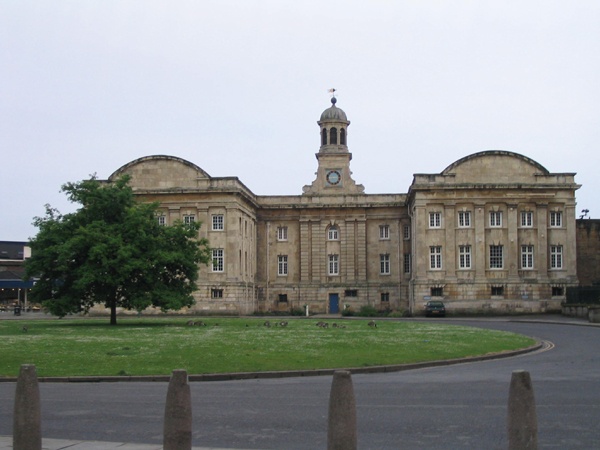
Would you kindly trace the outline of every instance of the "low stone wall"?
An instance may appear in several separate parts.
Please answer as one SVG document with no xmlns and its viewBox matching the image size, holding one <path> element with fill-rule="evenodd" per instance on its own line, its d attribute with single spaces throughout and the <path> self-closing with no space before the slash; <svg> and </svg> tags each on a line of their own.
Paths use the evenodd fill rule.
<svg viewBox="0 0 600 450">
<path fill-rule="evenodd" d="M 584 304 L 562 304 L 562 315 L 570 317 L 584 318 L 588 318 L 588 309 L 590 305 Z"/>
<path fill-rule="evenodd" d="M 594 323 L 600 323 L 600 306 L 589 306 L 588 309 L 588 316 L 589 322 Z"/>
</svg>

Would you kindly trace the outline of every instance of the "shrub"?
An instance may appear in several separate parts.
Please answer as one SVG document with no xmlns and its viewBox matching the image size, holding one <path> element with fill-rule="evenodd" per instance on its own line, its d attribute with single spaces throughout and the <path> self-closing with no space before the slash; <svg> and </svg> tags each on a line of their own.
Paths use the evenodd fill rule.
<svg viewBox="0 0 600 450">
<path fill-rule="evenodd" d="M 357 316 L 366 317 L 376 317 L 380 314 L 378 312 L 373 306 L 369 305 L 362 305 L 358 313 L 356 314 Z"/>
</svg>

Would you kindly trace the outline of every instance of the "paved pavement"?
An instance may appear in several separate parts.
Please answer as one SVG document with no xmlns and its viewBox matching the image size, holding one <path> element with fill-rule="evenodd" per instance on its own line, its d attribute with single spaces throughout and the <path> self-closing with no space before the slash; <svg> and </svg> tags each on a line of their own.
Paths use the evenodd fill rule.
<svg viewBox="0 0 600 450">
<path fill-rule="evenodd" d="M 54 439 L 44 439 L 42 443 L 42 450 L 119 450 L 162 450 L 164 446 L 160 445 L 113 442 L 89 441 Z M 13 441 L 12 436 L 0 436 L 0 450 L 13 449 Z M 227 450 L 213 447 L 192 447 L 193 450 Z"/>
</svg>

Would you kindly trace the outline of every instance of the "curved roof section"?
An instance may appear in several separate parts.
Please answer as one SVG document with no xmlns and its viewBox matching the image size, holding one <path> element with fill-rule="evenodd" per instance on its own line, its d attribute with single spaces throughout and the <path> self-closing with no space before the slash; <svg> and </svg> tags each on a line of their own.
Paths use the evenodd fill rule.
<svg viewBox="0 0 600 450">
<path fill-rule="evenodd" d="M 197 187 L 198 179 L 207 179 L 211 178 L 205 171 L 196 165 L 184 159 L 172 156 L 164 155 L 153 155 L 136 159 L 124 165 L 110 175 L 108 180 L 111 181 L 125 174 L 131 175 L 131 180 L 130 184 L 133 188 L 146 189 L 192 188 Z"/>
<path fill-rule="evenodd" d="M 152 156 L 147 156 L 136 159 L 124 165 L 111 174 L 108 179 L 111 181 L 115 178 L 126 173 L 128 169 L 136 165 L 149 161 L 159 161 L 163 160 L 176 162 L 188 167 L 202 175 L 206 178 L 210 178 L 210 175 L 198 166 L 186 160 L 181 158 L 168 155 L 150 155 Z"/>
<path fill-rule="evenodd" d="M 441 173 L 445 175 L 456 172 L 459 167 L 464 165 L 467 166 L 475 160 L 490 157 L 508 157 L 520 160 L 528 165 L 532 166 L 544 175 L 548 175 L 550 172 L 543 166 L 537 162 L 523 155 L 509 151 L 499 150 L 486 150 L 466 156 L 454 162 L 444 169 Z"/>
</svg>

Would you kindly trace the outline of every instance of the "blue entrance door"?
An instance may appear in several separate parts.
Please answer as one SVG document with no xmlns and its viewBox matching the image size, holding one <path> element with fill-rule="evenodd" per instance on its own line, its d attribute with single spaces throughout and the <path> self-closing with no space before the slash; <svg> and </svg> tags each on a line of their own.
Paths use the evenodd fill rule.
<svg viewBox="0 0 600 450">
<path fill-rule="evenodd" d="M 337 293 L 333 294 L 329 293 L 329 313 L 331 314 L 335 314 L 339 313 L 339 296 Z"/>
</svg>

